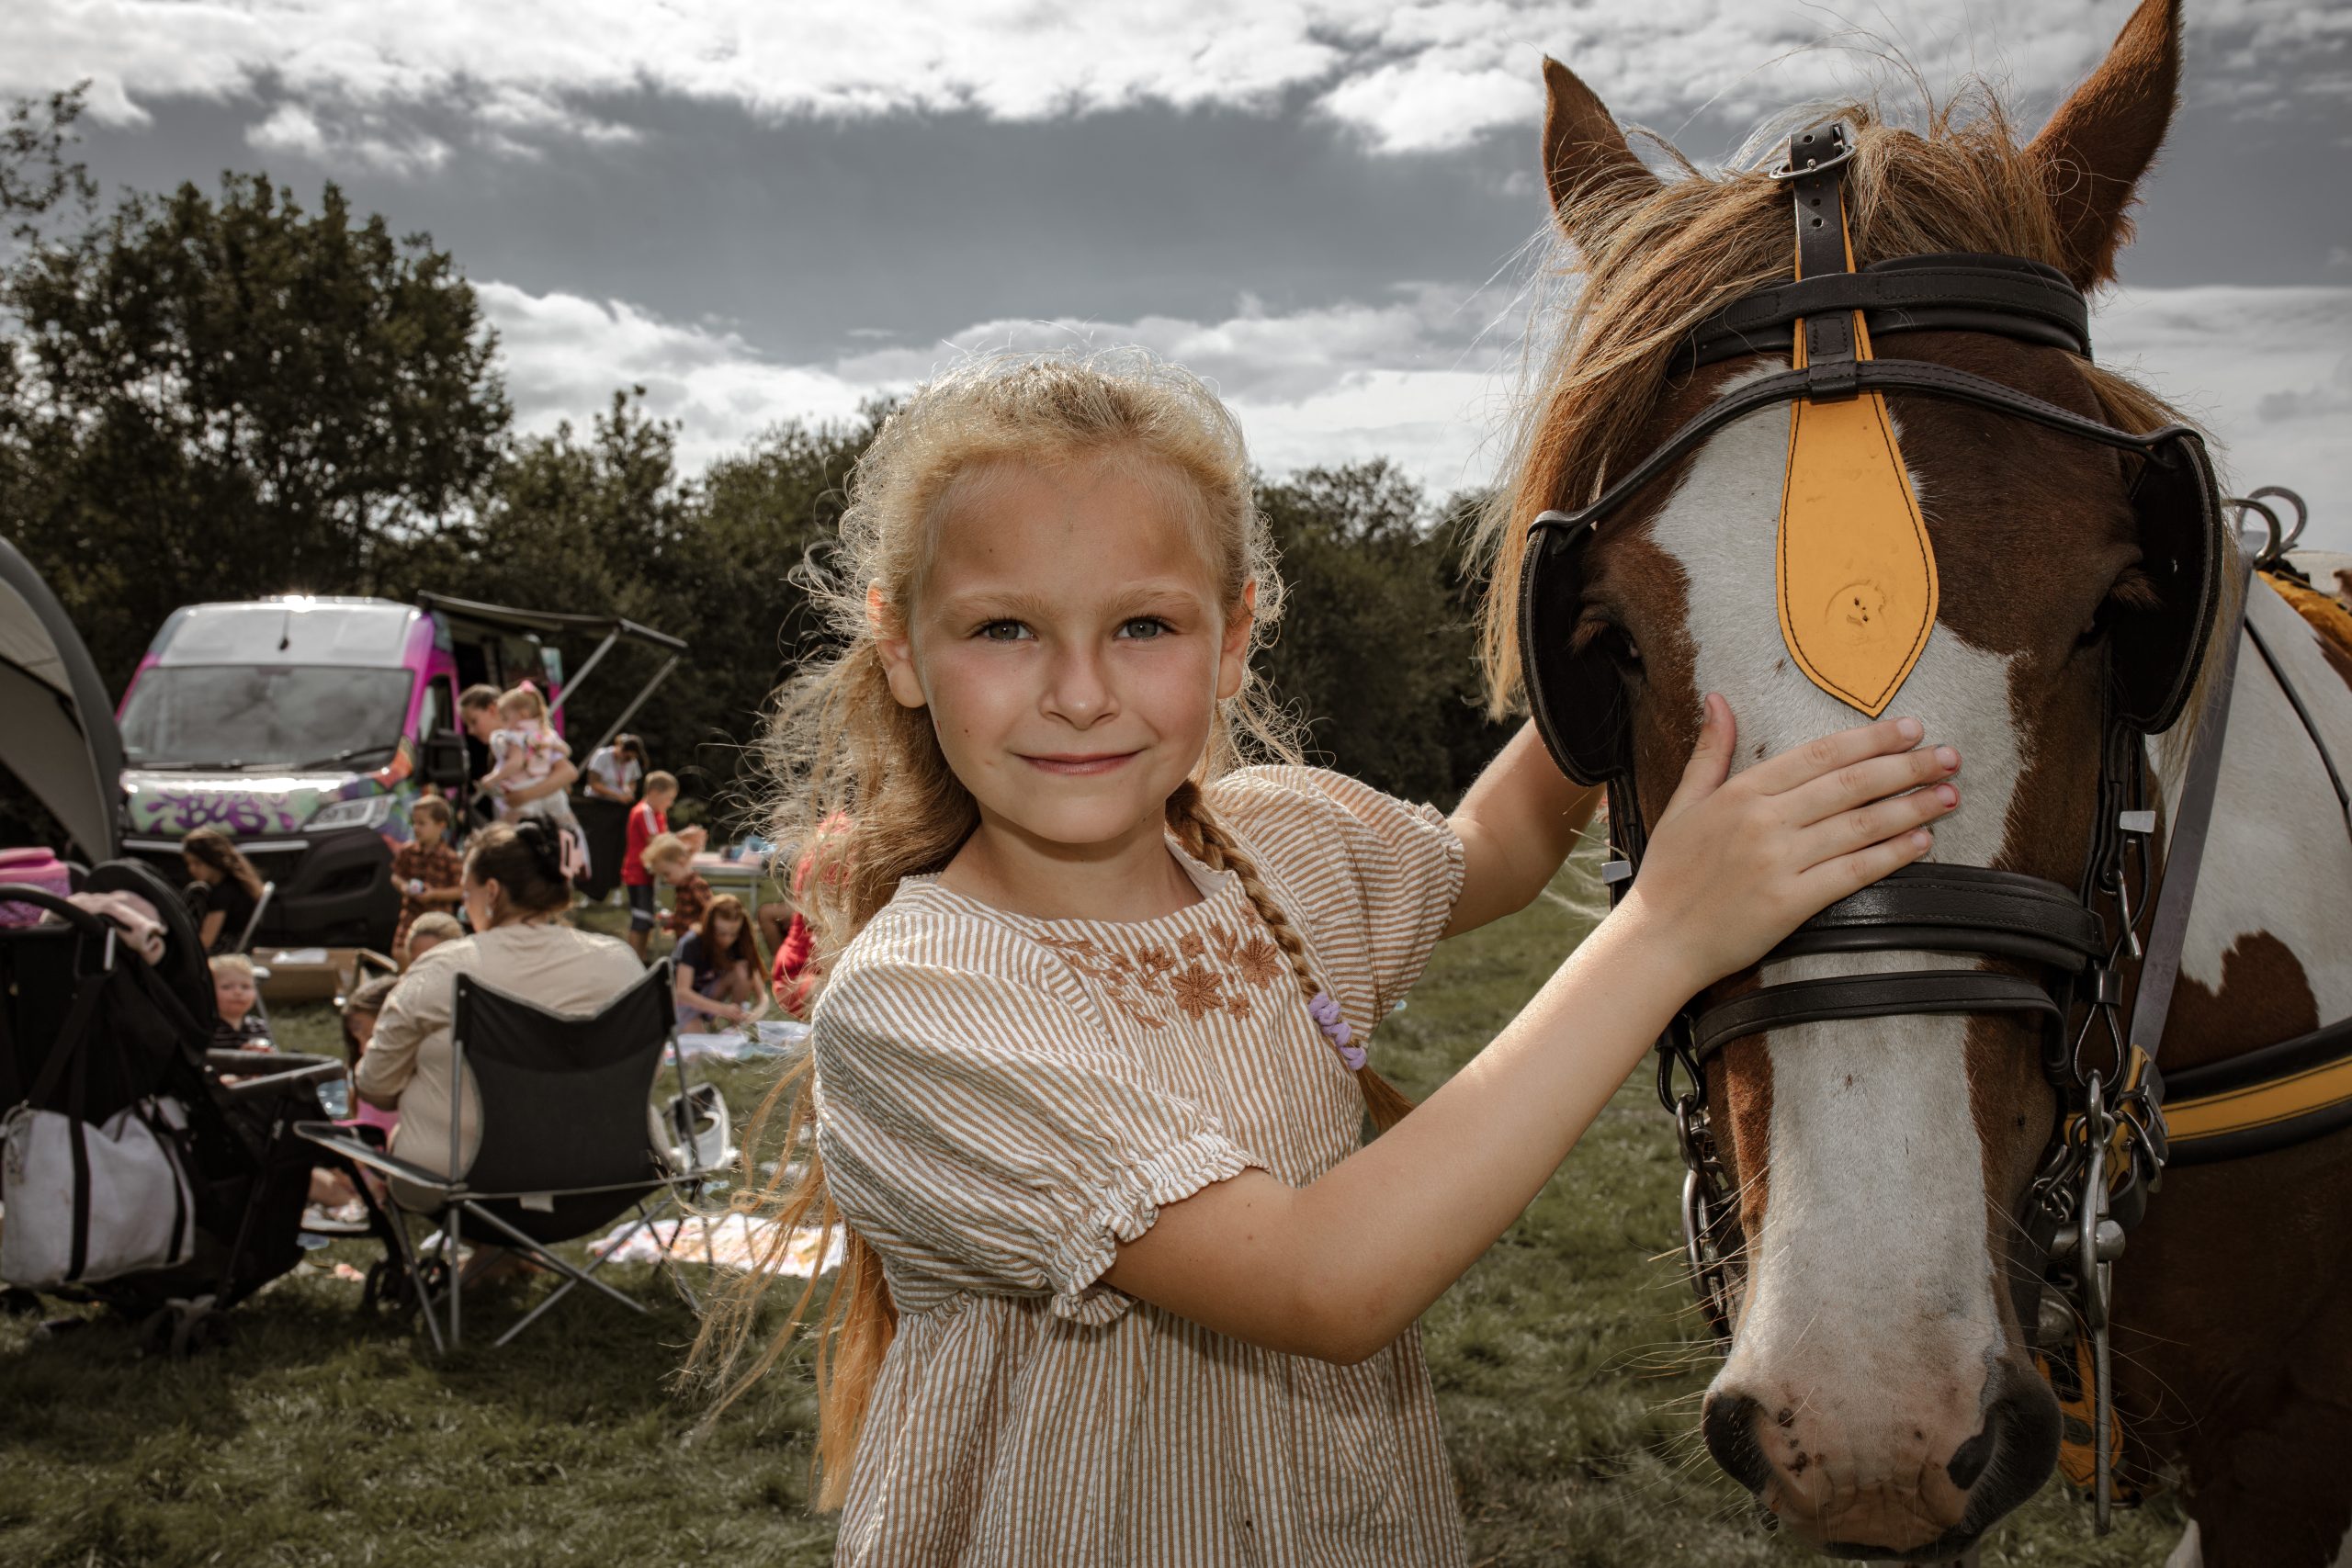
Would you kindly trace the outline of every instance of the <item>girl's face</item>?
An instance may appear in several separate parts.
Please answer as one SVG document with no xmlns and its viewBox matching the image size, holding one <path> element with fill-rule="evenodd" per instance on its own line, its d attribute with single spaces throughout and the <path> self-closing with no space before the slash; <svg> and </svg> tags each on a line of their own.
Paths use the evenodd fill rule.
<svg viewBox="0 0 2352 1568">
<path fill-rule="evenodd" d="M 209 885 L 220 875 L 213 868 L 192 854 L 184 853 L 183 857 L 189 877 L 193 880 Z"/>
<path fill-rule="evenodd" d="M 1228 615 L 1196 534 L 1168 486 L 1137 474 L 1137 463 L 1094 458 L 1052 467 L 1004 464 L 964 476 L 956 502 L 936 527 L 926 582 L 900 637 L 880 644 L 893 694 L 905 706 L 928 707 L 946 760 L 990 826 L 1062 849 L 1109 853 L 1161 833 L 1166 802 L 1202 759 L 1219 700 L 1239 690 L 1250 628 L 1248 598 Z"/>
<path fill-rule="evenodd" d="M 713 916 L 711 929 L 715 944 L 722 951 L 730 951 L 743 930 L 742 920 L 723 915 Z"/>
<path fill-rule="evenodd" d="M 217 973 L 214 976 L 216 1009 L 222 1021 L 233 1026 L 241 1022 L 253 1008 L 256 998 L 256 986 L 253 976 L 232 970 Z"/>
</svg>

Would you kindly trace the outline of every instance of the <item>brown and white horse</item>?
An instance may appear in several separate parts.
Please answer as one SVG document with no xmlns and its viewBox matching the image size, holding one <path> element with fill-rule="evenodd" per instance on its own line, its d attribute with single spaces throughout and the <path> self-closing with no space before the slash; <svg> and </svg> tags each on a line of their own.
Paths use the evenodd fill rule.
<svg viewBox="0 0 2352 1568">
<path fill-rule="evenodd" d="M 2031 1283 L 2017 1216 L 2057 1111 L 2030 1024 L 2011 1016 L 1919 1017 L 1795 1025 L 1732 1043 L 1709 1077 L 1713 1127 L 1740 1190 L 1736 1338 L 1707 1398 L 1709 1446 L 1794 1535 L 1845 1555 L 1949 1558 L 2043 1483 L 2058 1412 L 2030 1356 Z M 2177 1568 L 2323 1568 L 2352 1560 L 2352 1133 L 2267 1156 L 2170 1171 L 2116 1270 L 2118 1382 L 2132 1471 L 2181 1486 L 2192 1524 L 2172 1560 Z M 2079 882 L 2093 827 L 2102 713 L 2101 604 L 2150 593 L 2119 455 L 1989 411 L 1894 394 L 1890 402 L 1943 584 L 1936 631 L 1891 709 L 1963 753 L 1961 809 L 1939 829 L 1935 858 Z M 1498 612 L 1487 647 L 1497 669 L 1514 662 L 1508 618 L 1525 528 L 1540 510 L 1579 504 L 1739 378 L 1786 367 L 1770 355 L 1671 377 L 1667 353 L 1687 328 L 1738 295 L 1790 275 L 1787 195 L 1755 172 L 1661 180 L 1636 158 L 1596 96 L 1549 61 L 1544 174 L 1584 285 L 1496 519 Z M 1776 614 L 1774 544 L 1790 416 L 1777 406 L 1723 428 L 1590 544 L 1580 636 L 1611 651 L 1629 688 L 1640 805 L 1653 820 L 1691 746 L 1702 692 L 1723 692 L 1737 717 L 1743 763 L 1858 720 L 1790 666 Z M 2239 660 L 2216 812 L 2161 1061 L 2174 1070 L 2230 1056 L 2352 1014 L 2352 846 L 2315 748 L 2260 659 Z M 1994 106 L 1915 134 L 1875 124 L 1863 105 L 1838 111 L 1862 130 L 1849 181 L 1856 265 L 1925 251 L 2005 253 L 2055 264 L 2086 290 L 2110 280 L 2133 192 L 2169 125 L 2180 60 L 2178 5 L 2146 0 L 2103 63 L 2028 145 L 2015 145 Z M 2063 351 L 1977 333 L 1908 333 L 1900 352 L 1971 370 L 2080 413 L 2136 430 L 2166 422 L 2149 395 Z M 2352 759 L 2352 673 L 2271 591 L 2256 586 L 2249 609 L 2338 756 Z M 1762 982 L 1980 962 L 1926 953 L 1826 954 L 1767 964 Z"/>
</svg>

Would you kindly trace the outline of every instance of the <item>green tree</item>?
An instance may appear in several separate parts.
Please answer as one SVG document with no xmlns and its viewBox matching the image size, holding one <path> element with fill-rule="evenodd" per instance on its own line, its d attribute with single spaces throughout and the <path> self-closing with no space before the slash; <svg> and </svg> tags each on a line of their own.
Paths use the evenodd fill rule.
<svg viewBox="0 0 2352 1568">
<path fill-rule="evenodd" d="M 833 533 L 849 470 L 870 438 L 878 412 L 850 426 L 777 425 L 690 483 L 676 471 L 676 424 L 649 416 L 639 388 L 617 393 L 583 438 L 571 424 L 516 442 L 491 480 L 477 517 L 405 547 L 390 580 L 401 594 L 428 589 L 533 608 L 618 614 L 686 639 L 692 650 L 654 698 L 630 722 L 654 759 L 734 819 L 745 816 L 752 788 L 750 752 L 765 704 L 817 627 L 788 574 L 811 547 Z M 567 705 L 570 732 L 581 745 L 594 739 L 667 655 L 630 647 L 609 655 L 576 707 Z M 582 640 L 563 647 L 570 668 L 577 669 L 592 646 Z"/>
<path fill-rule="evenodd" d="M 0 475 L 14 531 L 65 601 L 108 679 L 120 683 L 167 613 L 186 602 L 286 591 L 365 592 L 376 585 L 388 547 L 433 532 L 465 512 L 493 468 L 509 428 L 509 407 L 494 367 L 495 341 L 454 261 L 422 235 L 397 240 L 380 217 L 357 218 L 331 184 L 313 215 L 266 176 L 227 175 L 216 197 L 188 184 L 168 197 L 127 196 L 105 222 L 68 241 L 35 243 L 0 276 L 0 303 L 13 319 L 0 391 Z"/>
<path fill-rule="evenodd" d="M 1307 469 L 1281 483 L 1261 484 L 1259 494 L 1279 547 L 1289 599 L 1280 634 L 1261 662 L 1276 693 L 1305 717 L 1313 750 L 1333 766 L 1403 796 L 1447 802 L 1456 798 L 1507 732 L 1487 724 L 1476 706 L 1478 690 L 1458 544 L 1451 531 L 1437 525 L 1420 489 L 1383 458 L 1340 468 Z"/>
<path fill-rule="evenodd" d="M 89 82 L 48 96 L 13 100 L 0 127 L 0 216 L 8 220 L 10 235 L 20 243 L 31 243 L 44 232 L 44 219 L 62 212 L 86 212 L 95 201 L 97 188 L 84 165 L 66 152 L 78 140 L 71 129 L 85 107 Z"/>
</svg>

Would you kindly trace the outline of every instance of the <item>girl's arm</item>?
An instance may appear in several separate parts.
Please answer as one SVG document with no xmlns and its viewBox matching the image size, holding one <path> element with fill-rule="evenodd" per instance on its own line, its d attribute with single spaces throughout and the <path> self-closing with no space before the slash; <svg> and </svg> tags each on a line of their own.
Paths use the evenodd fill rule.
<svg viewBox="0 0 2352 1568">
<path fill-rule="evenodd" d="M 199 925 L 199 949 L 209 953 L 220 934 L 225 921 L 225 910 L 211 910 L 204 916 Z"/>
<path fill-rule="evenodd" d="M 701 1014 L 729 1021 L 741 1021 L 742 1009 L 731 1003 L 704 996 L 695 988 L 691 972 L 680 966 L 675 972 L 673 997 L 678 1005 Z"/>
<path fill-rule="evenodd" d="M 1750 964 L 1809 915 L 1925 853 L 1932 837 L 1922 826 L 1958 802 L 1947 781 L 1960 761 L 1949 748 L 1913 750 L 1921 730 L 1915 720 L 1889 720 L 1815 741 L 1726 781 L 1736 732 L 1727 706 L 1710 695 L 1706 724 L 1682 784 L 1657 824 L 1640 875 L 1623 901 L 1487 1049 L 1399 1124 L 1303 1189 L 1252 1169 L 1164 1208 L 1140 1238 L 1122 1245 L 1104 1282 L 1216 1331 L 1271 1348 L 1343 1362 L 1363 1359 L 1393 1341 L 1516 1220 L 1684 1000 L 1715 979 Z"/>
<path fill-rule="evenodd" d="M 1442 936 L 1455 937 L 1532 904 L 1572 851 L 1591 817 L 1601 791 L 1571 783 L 1551 760 L 1532 722 L 1524 726 L 1484 770 L 1448 821 L 1464 847 L 1464 885 Z"/>
</svg>

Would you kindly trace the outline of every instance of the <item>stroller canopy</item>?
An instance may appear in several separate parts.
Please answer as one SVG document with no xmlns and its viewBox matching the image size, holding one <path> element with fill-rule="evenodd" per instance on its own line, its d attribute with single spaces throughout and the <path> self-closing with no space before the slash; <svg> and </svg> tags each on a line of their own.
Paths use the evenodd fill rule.
<svg viewBox="0 0 2352 1568">
<path fill-rule="evenodd" d="M 65 828 L 85 858 L 95 863 L 119 854 L 122 750 L 110 704 L 85 647 L 53 593 L 22 554 L 5 538 L 0 538 L 0 767 L 5 767 Z"/>
</svg>

